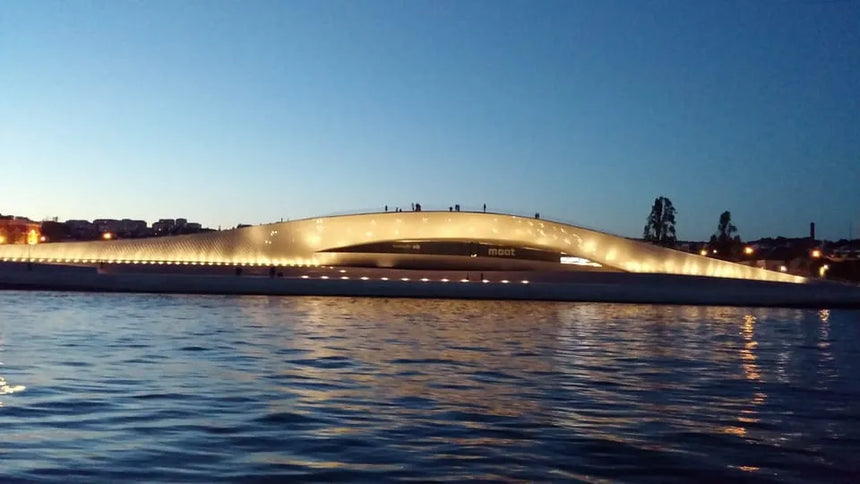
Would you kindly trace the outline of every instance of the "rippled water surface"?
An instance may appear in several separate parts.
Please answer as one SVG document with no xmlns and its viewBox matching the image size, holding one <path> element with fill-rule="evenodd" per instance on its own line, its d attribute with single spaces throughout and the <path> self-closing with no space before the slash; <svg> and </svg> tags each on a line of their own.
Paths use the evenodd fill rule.
<svg viewBox="0 0 860 484">
<path fill-rule="evenodd" d="M 857 481 L 860 471 L 860 311 L 441 300 L 191 296 L 0 292 L 0 481 L 279 481 L 294 479 L 322 481 L 461 480 L 603 481 L 734 480 Z"/>
</svg>

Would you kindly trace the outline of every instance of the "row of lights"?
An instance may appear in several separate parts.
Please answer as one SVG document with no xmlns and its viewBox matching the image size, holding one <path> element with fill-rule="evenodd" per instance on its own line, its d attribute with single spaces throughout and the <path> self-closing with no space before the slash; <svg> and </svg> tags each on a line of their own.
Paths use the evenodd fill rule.
<svg viewBox="0 0 860 484">
<path fill-rule="evenodd" d="M 167 261 L 133 260 L 95 259 L 42 258 L 12 257 L 3 257 L 2 262 L 28 262 L 67 263 L 77 263 L 92 264 L 96 263 L 119 264 L 183 265 L 218 266 L 245 266 L 268 267 L 272 266 L 309 267 L 319 267 L 319 263 L 315 262 L 301 263 L 283 263 L 279 262 L 273 263 L 249 262 L 220 262 L 188 261 Z"/>
<path fill-rule="evenodd" d="M 813 249 L 810 253 L 811 258 L 821 258 L 822 254 L 821 249 Z M 746 256 L 752 255 L 755 251 L 754 247 L 746 246 L 743 251 Z M 703 249 L 699 251 L 701 256 L 708 256 L 708 249 Z M 717 250 L 713 248 L 712 253 L 717 255 Z"/>
<path fill-rule="evenodd" d="M 425 278 L 416 279 L 416 281 L 427 282 L 431 282 L 431 279 L 425 277 Z M 320 280 L 330 280 L 332 277 L 324 275 L 319 277 Z M 413 280 L 405 276 L 398 279 L 405 282 L 411 281 Z M 511 280 L 504 279 L 497 282 L 504 284 L 511 283 Z M 392 279 L 388 277 L 380 277 L 379 280 L 384 281 L 390 281 Z M 446 283 L 452 280 L 447 278 L 442 278 L 438 281 Z M 368 276 L 363 276 L 358 279 L 365 281 L 371 280 Z M 459 282 L 467 283 L 473 281 L 464 278 L 459 280 Z M 308 275 L 302 275 L 300 279 L 309 279 L 312 277 Z M 351 278 L 347 276 L 342 276 L 338 279 L 344 280 L 348 280 Z M 530 280 L 521 280 L 520 283 L 525 284 L 529 284 Z M 482 279 L 481 283 L 490 283 L 491 281 L 487 279 Z"/>
<path fill-rule="evenodd" d="M 202 262 L 192 261 L 126 261 L 83 259 L 46 259 L 8 258 L 1 259 L 5 262 L 25 262 L 29 261 L 38 262 L 63 262 L 80 263 L 137 264 L 168 265 L 233 266 L 271 266 L 271 264 L 251 263 Z M 427 277 L 418 279 L 420 282 L 430 282 L 431 280 Z M 451 280 L 447 278 L 440 278 L 439 282 L 450 282 Z M 363 276 L 358 279 L 365 281 L 370 280 L 368 276 Z M 340 276 L 340 280 L 349 280 L 350 276 Z M 410 281 L 411 279 L 407 277 L 401 277 L 400 281 Z M 512 282 L 506 279 L 498 281 L 504 284 Z M 487 279 L 481 279 L 482 284 L 492 282 Z M 319 279 L 327 280 L 331 277 L 323 275 Z M 381 277 L 380 280 L 385 281 L 390 281 L 389 277 Z M 459 282 L 473 282 L 468 279 L 463 278 Z M 528 284 L 530 281 L 522 279 L 521 284 Z M 303 275 L 301 279 L 307 279 L 311 276 Z M 339 273 L 345 273 L 347 270 L 340 269 Z M 316 263 L 312 266 L 318 266 Z"/>
</svg>

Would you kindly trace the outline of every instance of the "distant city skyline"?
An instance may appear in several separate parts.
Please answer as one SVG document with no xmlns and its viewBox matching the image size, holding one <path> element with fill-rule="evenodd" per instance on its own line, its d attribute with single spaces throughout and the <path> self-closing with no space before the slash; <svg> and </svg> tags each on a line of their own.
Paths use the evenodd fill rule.
<svg viewBox="0 0 860 484">
<path fill-rule="evenodd" d="M 460 204 L 467 209 L 534 214 L 630 237 L 640 237 L 654 198 L 666 195 L 677 209 L 678 239 L 706 240 L 716 229 L 720 213 L 729 210 L 743 240 L 772 236 L 805 237 L 813 221 L 819 238 L 835 240 L 860 233 L 860 39 L 860 2 L 702 3 L 613 2 L 242 2 L 22 2 L 0 8 L 0 155 L 4 184 L 0 197 L 0 213 L 43 219 L 131 218 L 147 221 L 183 216 L 214 228 L 357 211 L 375 211 L 420 202 L 426 211 Z"/>
</svg>

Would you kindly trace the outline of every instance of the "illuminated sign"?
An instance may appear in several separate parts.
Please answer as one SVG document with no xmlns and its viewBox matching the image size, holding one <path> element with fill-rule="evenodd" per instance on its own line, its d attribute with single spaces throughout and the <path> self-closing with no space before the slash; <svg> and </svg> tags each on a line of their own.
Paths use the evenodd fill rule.
<svg viewBox="0 0 860 484">
<path fill-rule="evenodd" d="M 516 257 L 516 253 L 514 248 L 498 248 L 492 247 L 488 249 L 488 256 L 511 257 Z"/>
</svg>

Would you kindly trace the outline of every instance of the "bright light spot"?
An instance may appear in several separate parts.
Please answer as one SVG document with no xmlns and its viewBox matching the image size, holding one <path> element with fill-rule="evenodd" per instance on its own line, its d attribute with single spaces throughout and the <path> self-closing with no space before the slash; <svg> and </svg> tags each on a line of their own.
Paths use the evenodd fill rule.
<svg viewBox="0 0 860 484">
<path fill-rule="evenodd" d="M 701 250 L 700 251 L 700 255 L 703 256 L 707 256 L 707 250 L 703 249 Z"/>
<path fill-rule="evenodd" d="M 787 267 L 785 265 L 781 265 L 779 268 L 780 271 L 783 272 L 787 272 Z"/>
<path fill-rule="evenodd" d="M 426 282 L 430 280 L 427 278 L 422 278 L 420 279 L 422 282 Z"/>
<path fill-rule="evenodd" d="M 819 249 L 815 249 L 811 252 L 811 256 L 814 258 L 820 258 L 822 254 L 820 250 Z"/>
<path fill-rule="evenodd" d="M 529 284 L 529 281 L 527 280 L 522 280 L 521 283 L 524 284 Z"/>
<path fill-rule="evenodd" d="M 307 275 L 302 275 L 301 278 L 303 279 L 307 279 L 310 277 Z"/>
<path fill-rule="evenodd" d="M 113 239 L 113 234 L 109 232 L 106 232 L 102 234 L 102 238 L 105 240 L 109 240 Z"/>
<path fill-rule="evenodd" d="M 319 277 L 322 279 L 329 279 L 329 277 L 324 275 L 324 276 Z"/>
<path fill-rule="evenodd" d="M 568 256 L 560 256 L 560 264 L 566 264 L 582 266 L 602 267 L 602 265 L 585 258 L 580 257 Z"/>
<path fill-rule="evenodd" d="M 504 284 L 506 284 L 510 282 L 507 280 L 501 280 L 500 282 Z"/>
<path fill-rule="evenodd" d="M 406 277 L 402 277 L 401 280 L 404 281 L 409 281 L 410 279 Z"/>
<path fill-rule="evenodd" d="M 340 273 L 346 273 L 347 271 L 343 269 L 339 270 Z"/>
<path fill-rule="evenodd" d="M 746 255 L 750 255 L 754 253 L 754 248 L 749 246 L 748 246 L 744 248 L 744 252 Z"/>
<path fill-rule="evenodd" d="M 717 252 L 716 248 L 715 250 L 714 248 L 712 251 L 713 254 L 716 254 Z"/>
<path fill-rule="evenodd" d="M 486 279 L 484 279 L 483 278 L 482 283 L 489 283 L 490 281 Z"/>
<path fill-rule="evenodd" d="M 360 279 L 365 281 L 370 279 L 366 276 L 362 276 Z"/>
<path fill-rule="evenodd" d="M 341 279 L 343 280 L 347 280 L 350 278 L 347 276 L 342 276 Z"/>
<path fill-rule="evenodd" d="M 47 239 L 47 237 L 45 236 L 41 236 L 40 238 L 40 242 L 45 242 Z"/>
<path fill-rule="evenodd" d="M 825 264 L 826 265 L 822 265 L 819 269 L 819 277 L 825 277 L 826 273 L 829 269 L 829 266 Z"/>
<path fill-rule="evenodd" d="M 442 277 L 441 282 L 449 282 L 449 279 L 445 278 L 443 278 Z"/>
<path fill-rule="evenodd" d="M 469 281 L 470 280 L 463 278 L 465 279 L 461 279 L 460 282 L 468 283 Z"/>
<path fill-rule="evenodd" d="M 4 244 L 6 241 L 6 240 L 5 236 L 0 235 L 0 244 Z"/>
</svg>

